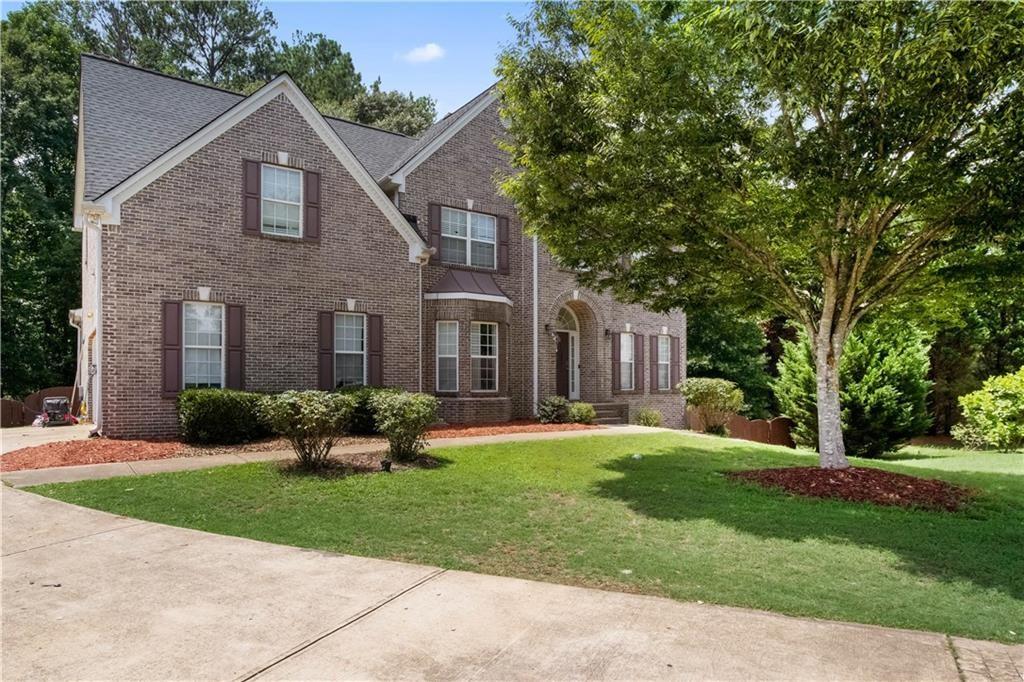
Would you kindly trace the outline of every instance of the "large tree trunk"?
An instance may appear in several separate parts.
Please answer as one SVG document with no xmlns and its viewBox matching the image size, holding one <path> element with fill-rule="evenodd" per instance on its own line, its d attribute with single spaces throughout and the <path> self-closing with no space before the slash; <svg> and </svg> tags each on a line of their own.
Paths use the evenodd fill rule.
<svg viewBox="0 0 1024 682">
<path fill-rule="evenodd" d="M 818 446 L 820 466 L 827 469 L 842 469 L 850 466 L 846 458 L 841 423 L 839 372 L 838 368 L 841 346 L 837 349 L 836 340 L 825 334 L 817 334 L 814 341 L 814 351 L 816 374 L 818 429 Z"/>
</svg>

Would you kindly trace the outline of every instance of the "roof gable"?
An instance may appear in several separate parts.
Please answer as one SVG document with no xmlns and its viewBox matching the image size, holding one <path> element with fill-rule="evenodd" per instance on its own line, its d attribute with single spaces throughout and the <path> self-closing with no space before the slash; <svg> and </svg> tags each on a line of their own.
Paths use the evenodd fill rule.
<svg viewBox="0 0 1024 682">
<path fill-rule="evenodd" d="M 272 100 L 280 96 L 287 98 L 389 221 L 409 245 L 409 260 L 418 261 L 427 248 L 420 237 L 342 140 L 338 133 L 314 107 L 288 75 L 282 74 L 248 97 L 240 97 L 222 113 L 200 127 L 116 184 L 93 198 L 92 209 L 104 213 L 104 222 L 119 223 L 121 204 L 220 135 Z M 84 125 L 82 130 L 88 136 L 89 126 Z"/>
</svg>

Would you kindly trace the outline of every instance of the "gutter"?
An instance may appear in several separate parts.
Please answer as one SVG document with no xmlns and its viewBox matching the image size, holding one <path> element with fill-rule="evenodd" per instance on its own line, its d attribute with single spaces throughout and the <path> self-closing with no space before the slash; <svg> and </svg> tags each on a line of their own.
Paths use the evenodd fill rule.
<svg viewBox="0 0 1024 682">
<path fill-rule="evenodd" d="M 532 320 L 533 324 L 532 335 L 532 364 L 533 384 L 532 388 L 533 398 L 532 414 L 536 417 L 538 413 L 539 398 L 539 313 L 538 248 L 538 238 L 534 235 L 532 247 L 533 252 L 532 273 L 533 277 L 532 288 Z"/>
</svg>

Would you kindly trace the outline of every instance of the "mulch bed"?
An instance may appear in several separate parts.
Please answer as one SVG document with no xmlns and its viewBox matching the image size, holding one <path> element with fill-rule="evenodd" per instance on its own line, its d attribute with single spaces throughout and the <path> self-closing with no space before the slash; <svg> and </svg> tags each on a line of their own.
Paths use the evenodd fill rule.
<svg viewBox="0 0 1024 682">
<path fill-rule="evenodd" d="M 183 443 L 167 440 L 119 440 L 96 438 L 95 439 L 66 441 L 44 444 L 20 449 L 4 454 L 0 458 L 0 468 L 3 472 L 44 468 L 91 464 L 159 459 L 181 456 Z"/>
<path fill-rule="evenodd" d="M 768 488 L 780 488 L 792 494 L 811 497 L 840 499 L 848 501 L 865 502 L 883 506 L 918 507 L 955 511 L 963 507 L 972 495 L 968 489 L 939 480 L 920 478 L 872 468 L 853 467 L 840 470 L 832 470 L 815 467 L 789 467 L 731 472 L 727 474 L 730 478 L 752 482 Z"/>
<path fill-rule="evenodd" d="M 598 425 L 571 423 L 553 424 L 543 424 L 535 420 L 526 419 L 501 422 L 449 425 L 434 427 L 428 430 L 427 439 L 497 435 L 521 433 L 572 431 L 601 429 L 605 427 Z"/>
</svg>

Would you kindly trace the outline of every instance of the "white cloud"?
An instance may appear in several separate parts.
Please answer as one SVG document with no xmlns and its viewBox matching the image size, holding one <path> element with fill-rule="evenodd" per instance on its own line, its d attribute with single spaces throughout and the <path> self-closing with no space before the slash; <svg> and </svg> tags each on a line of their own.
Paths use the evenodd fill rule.
<svg viewBox="0 0 1024 682">
<path fill-rule="evenodd" d="M 420 63 L 434 61 L 442 58 L 445 54 L 445 49 L 436 43 L 431 42 L 424 45 L 416 47 L 400 56 L 404 61 L 412 63 Z"/>
</svg>

